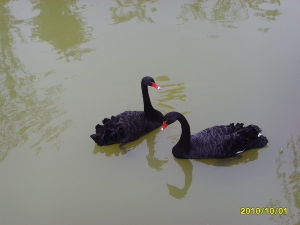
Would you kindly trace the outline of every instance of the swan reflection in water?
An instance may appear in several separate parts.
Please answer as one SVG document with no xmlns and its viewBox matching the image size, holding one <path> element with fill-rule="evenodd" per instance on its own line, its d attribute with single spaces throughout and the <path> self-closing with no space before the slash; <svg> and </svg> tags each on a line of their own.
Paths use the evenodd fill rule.
<svg viewBox="0 0 300 225">
<path fill-rule="evenodd" d="M 233 157 L 226 158 L 220 159 L 213 159 L 215 158 L 209 159 L 196 159 L 194 160 L 208 165 L 209 165 L 225 167 L 229 167 L 235 165 L 247 163 L 256 160 L 258 157 L 258 152 L 264 148 L 267 148 L 265 147 L 261 148 L 258 148 L 243 152 L 243 154 L 239 154 Z"/>
<path fill-rule="evenodd" d="M 203 163 L 209 165 L 216 166 L 229 167 L 235 165 L 246 163 L 256 160 L 258 157 L 258 152 L 262 149 L 253 149 L 253 150 L 245 152 L 242 154 L 234 157 L 223 159 L 192 159 L 194 160 L 186 159 L 178 159 L 173 157 L 175 162 L 179 165 L 183 173 L 183 177 L 184 183 L 182 188 L 178 186 L 170 184 L 166 184 L 168 190 L 170 195 L 171 196 L 177 199 L 185 198 L 192 184 L 193 172 L 193 165 L 192 161 Z M 168 163 L 168 159 L 162 160 L 156 157 L 155 156 L 155 144 L 156 144 L 155 140 L 156 136 L 159 132 L 159 129 L 157 129 L 137 140 L 126 144 L 121 146 L 117 145 L 105 146 L 102 147 L 95 145 L 94 152 L 95 154 L 100 152 L 106 155 L 104 156 L 117 156 L 125 154 L 130 150 L 133 150 L 140 144 L 146 139 L 148 149 L 148 153 L 146 157 L 147 161 L 149 167 L 158 171 L 161 171 L 164 164 Z"/>
<path fill-rule="evenodd" d="M 181 168 L 183 172 L 184 176 L 184 186 L 181 188 L 175 186 L 170 184 L 167 184 L 167 187 L 171 196 L 177 199 L 181 199 L 185 197 L 192 183 L 192 175 L 193 165 L 190 159 L 178 159 L 174 157 L 174 159 Z"/>
<path fill-rule="evenodd" d="M 101 146 L 95 145 L 94 150 L 94 154 L 101 153 L 108 157 L 113 156 L 118 156 L 126 154 L 128 151 L 135 150 L 137 146 L 139 146 L 145 140 L 146 140 L 148 151 L 148 153 L 146 157 L 147 161 L 149 167 L 158 171 L 162 170 L 162 166 L 169 161 L 167 160 L 162 160 L 156 157 L 155 154 L 155 147 L 156 141 L 155 143 L 156 136 L 159 132 L 161 130 L 157 129 L 149 133 L 134 141 L 124 144 L 117 144 L 106 146 Z"/>
<path fill-rule="evenodd" d="M 193 174 L 193 166 L 192 161 L 203 163 L 209 165 L 216 166 L 229 167 L 235 165 L 246 163 L 256 160 L 258 157 L 258 152 L 262 149 L 253 149 L 253 150 L 245 152 L 243 154 L 228 158 L 222 159 L 191 159 L 193 160 L 187 159 L 178 159 L 174 157 L 174 159 L 181 168 L 184 175 L 184 184 L 182 188 L 180 188 L 174 185 L 168 184 L 167 183 L 167 187 L 171 196 L 177 199 L 180 199 L 185 198 L 188 191 L 191 186 L 192 182 Z"/>
</svg>

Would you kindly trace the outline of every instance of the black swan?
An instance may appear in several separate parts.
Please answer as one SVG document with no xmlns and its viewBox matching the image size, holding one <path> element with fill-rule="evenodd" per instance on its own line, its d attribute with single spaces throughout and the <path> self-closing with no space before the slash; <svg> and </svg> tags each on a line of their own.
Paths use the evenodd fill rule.
<svg viewBox="0 0 300 225">
<path fill-rule="evenodd" d="M 149 96 L 148 90 L 148 86 L 151 86 L 157 89 L 161 88 L 157 85 L 152 77 L 146 76 L 141 81 L 141 86 L 143 98 L 144 107 L 144 111 L 126 111 L 116 116 L 112 116 L 111 119 L 106 118 L 102 121 L 103 125 L 97 124 L 95 128 L 97 133 L 91 135 L 90 137 L 100 146 L 121 143 L 127 143 L 134 140 L 159 127 L 163 120 L 163 114 L 157 110 L 154 109 L 151 103 Z"/>
<path fill-rule="evenodd" d="M 205 158 L 221 158 L 230 157 L 250 149 L 264 147 L 268 142 L 267 138 L 261 134 L 261 129 L 255 125 L 251 125 L 244 127 L 243 123 L 231 124 L 229 125 L 213 126 L 193 135 L 190 134 L 190 127 L 185 117 L 181 114 L 177 112 L 170 112 L 165 115 L 161 130 L 165 129 L 170 124 L 178 120 L 181 124 L 182 131 L 180 139 L 177 144 L 173 147 L 172 152 L 175 157 L 180 158 L 188 158 L 192 159 Z"/>
</svg>

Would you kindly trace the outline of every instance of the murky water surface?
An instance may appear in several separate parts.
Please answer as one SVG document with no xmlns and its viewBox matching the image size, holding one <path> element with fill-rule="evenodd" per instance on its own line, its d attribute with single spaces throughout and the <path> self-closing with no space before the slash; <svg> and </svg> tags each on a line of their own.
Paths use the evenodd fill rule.
<svg viewBox="0 0 300 225">
<path fill-rule="evenodd" d="M 0 123 L 0 225 L 108 224 L 121 225 L 143 224 L 232 225 L 290 224 L 295 225 L 300 223 L 300 53 L 300 1 L 266 0 L 262 1 L 250 0 L 213 1 L 201 0 L 168 1 L 146 0 L 123 0 L 107 1 L 69 0 L 54 1 L 50 0 L 1 0 L 0 5 Z M 95 146 L 89 135 L 94 132 L 94 126 L 105 117 L 129 110 L 143 110 L 140 81 L 144 75 L 152 75 L 163 88 L 160 92 L 149 87 L 150 94 L 154 107 L 163 112 L 176 111 L 183 112 L 190 122 L 192 133 L 214 125 L 234 122 L 255 123 L 262 127 L 269 140 L 268 146 L 262 149 L 249 151 L 237 157 L 223 160 L 178 160 L 172 156 L 171 149 L 180 136 L 180 127 L 177 122 L 163 132 L 156 130 L 138 140 L 121 147 L 117 145 L 102 147 Z M 240 207 L 282 207 L 288 209 L 288 215 L 240 215 Z"/>
</svg>

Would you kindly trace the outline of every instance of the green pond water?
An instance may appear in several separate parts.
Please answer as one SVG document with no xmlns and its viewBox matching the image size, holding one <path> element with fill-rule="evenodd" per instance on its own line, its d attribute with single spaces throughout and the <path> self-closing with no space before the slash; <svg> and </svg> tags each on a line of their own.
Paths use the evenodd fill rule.
<svg viewBox="0 0 300 225">
<path fill-rule="evenodd" d="M 281 0 L 185 0 L 179 1 L 133 0 L 98 1 L 86 0 L 0 0 L 0 225 L 231 225 L 300 225 L 300 18 L 300 2 L 296 0 L 285 1 Z M 194 133 L 211 126 L 239 122 L 258 124 L 270 141 L 267 147 L 246 152 L 234 158 L 197 160 L 180 160 L 173 157 L 171 149 L 180 137 L 181 130 L 178 121 L 162 132 L 158 129 L 133 142 L 121 147 L 117 145 L 98 147 L 89 136 L 94 132 L 94 126 L 104 118 L 128 110 L 143 110 L 140 80 L 145 75 L 151 75 L 161 87 L 160 91 L 149 88 L 150 97 L 155 108 L 163 112 L 178 111 L 185 114 Z M 288 215 L 241 215 L 240 207 L 288 208 Z"/>
</svg>

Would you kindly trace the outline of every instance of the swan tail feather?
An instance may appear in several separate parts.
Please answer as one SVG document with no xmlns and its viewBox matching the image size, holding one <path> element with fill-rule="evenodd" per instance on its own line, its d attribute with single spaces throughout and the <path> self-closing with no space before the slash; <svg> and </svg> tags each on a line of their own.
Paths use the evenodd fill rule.
<svg viewBox="0 0 300 225">
<path fill-rule="evenodd" d="M 113 144 L 121 142 L 121 141 L 125 136 L 125 132 L 120 122 L 120 118 L 112 115 L 111 119 L 107 118 L 103 119 L 102 123 L 104 125 L 98 124 L 95 127 L 96 133 L 90 136 L 95 142 L 96 143 L 101 146 Z"/>
<path fill-rule="evenodd" d="M 258 126 L 254 125 L 250 125 L 246 127 L 243 127 L 243 129 L 238 130 L 236 134 L 239 136 L 238 140 L 236 144 L 240 147 L 238 147 L 239 149 L 241 148 L 244 150 L 246 150 L 254 148 L 260 148 L 265 146 L 268 142 L 267 138 L 265 136 L 261 135 L 261 131 L 262 131 Z"/>
<path fill-rule="evenodd" d="M 95 126 L 96 132 L 97 133 L 101 132 L 101 131 L 103 127 L 103 125 L 98 124 Z"/>
<path fill-rule="evenodd" d="M 103 125 L 111 121 L 111 119 L 106 118 L 102 120 Z"/>
<path fill-rule="evenodd" d="M 119 127 L 115 129 L 109 128 L 104 130 L 103 128 L 100 132 L 96 132 L 96 134 L 93 134 L 90 136 L 95 142 L 96 143 L 101 146 L 106 145 L 114 144 L 119 142 L 125 137 L 125 133 L 123 128 Z"/>
</svg>

